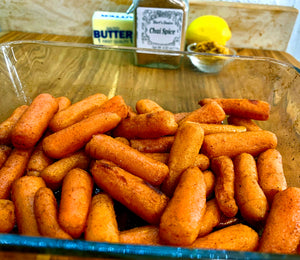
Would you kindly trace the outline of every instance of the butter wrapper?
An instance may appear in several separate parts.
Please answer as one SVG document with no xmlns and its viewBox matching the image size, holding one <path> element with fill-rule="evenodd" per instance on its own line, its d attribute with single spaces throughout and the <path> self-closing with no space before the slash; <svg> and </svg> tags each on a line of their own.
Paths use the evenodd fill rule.
<svg viewBox="0 0 300 260">
<path fill-rule="evenodd" d="M 134 46 L 134 21 L 133 14 L 129 14 L 118 12 L 111 12 L 95 11 L 92 18 L 93 34 L 93 43 L 96 45 L 106 45 L 127 46 Z"/>
</svg>

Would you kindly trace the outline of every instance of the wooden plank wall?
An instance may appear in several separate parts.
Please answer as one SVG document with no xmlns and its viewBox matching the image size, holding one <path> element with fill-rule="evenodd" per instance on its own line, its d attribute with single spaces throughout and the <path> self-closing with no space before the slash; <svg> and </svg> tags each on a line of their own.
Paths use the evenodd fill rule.
<svg viewBox="0 0 300 260">
<path fill-rule="evenodd" d="M 18 31 L 47 33 L 63 35 L 70 35 L 87 36 L 92 35 L 92 30 L 91 25 L 92 15 L 95 10 L 114 11 L 126 11 L 132 0 L 94 0 L 88 1 L 66 0 L 54 1 L 32 0 L 23 1 L 21 0 L 7 1 L 5 0 L 0 2 L 0 27 L 2 31 Z M 255 48 L 278 50 L 282 51 L 286 50 L 287 46 L 298 12 L 296 8 L 253 4 L 247 4 L 224 2 L 213 2 L 198 0 L 190 0 L 189 22 L 201 15 L 210 14 L 218 15 L 226 19 L 232 31 L 232 38 L 228 44 L 234 47 Z"/>
</svg>

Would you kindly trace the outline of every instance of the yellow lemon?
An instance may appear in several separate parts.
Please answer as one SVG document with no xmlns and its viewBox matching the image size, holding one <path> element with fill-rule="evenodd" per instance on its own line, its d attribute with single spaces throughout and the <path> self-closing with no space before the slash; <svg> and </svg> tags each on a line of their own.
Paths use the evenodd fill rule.
<svg viewBox="0 0 300 260">
<path fill-rule="evenodd" d="M 191 22 L 187 29 L 186 34 L 186 41 L 188 45 L 195 42 L 210 41 L 214 41 L 222 45 L 226 45 L 226 43 L 231 37 L 231 31 L 226 21 L 222 18 L 218 16 L 212 15 L 205 15 L 197 18 Z"/>
</svg>

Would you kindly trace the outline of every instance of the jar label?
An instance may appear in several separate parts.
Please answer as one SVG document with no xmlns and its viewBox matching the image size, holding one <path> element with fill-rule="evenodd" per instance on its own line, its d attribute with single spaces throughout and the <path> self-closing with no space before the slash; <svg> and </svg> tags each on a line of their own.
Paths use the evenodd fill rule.
<svg viewBox="0 0 300 260">
<path fill-rule="evenodd" d="M 181 45 L 183 17 L 183 10 L 179 9 L 161 8 L 156 8 L 138 7 L 136 14 L 136 47 L 141 48 L 148 48 L 152 49 L 163 50 L 180 51 Z"/>
</svg>

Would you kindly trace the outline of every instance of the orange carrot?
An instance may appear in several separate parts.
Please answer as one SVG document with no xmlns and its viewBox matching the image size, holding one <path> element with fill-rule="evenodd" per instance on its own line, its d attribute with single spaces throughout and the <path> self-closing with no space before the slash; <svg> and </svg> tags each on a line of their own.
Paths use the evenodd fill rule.
<svg viewBox="0 0 300 260">
<path fill-rule="evenodd" d="M 10 117 L 3 121 L 0 125 L 0 144 L 9 145 L 11 144 L 11 137 L 13 129 L 15 125 L 25 111 L 26 111 L 28 107 L 27 105 L 24 105 L 17 107 L 10 116 Z"/>
<path fill-rule="evenodd" d="M 149 245 L 160 245 L 159 230 L 160 229 L 156 226 L 150 225 L 146 226 L 145 226 L 133 228 L 129 230 L 121 231 L 120 234 L 120 243 L 128 244 Z"/>
<path fill-rule="evenodd" d="M 46 137 L 43 141 L 43 149 L 46 154 L 52 158 L 59 159 L 69 155 L 77 151 L 83 147 L 92 137 L 94 135 L 98 133 L 104 133 L 112 129 L 120 122 L 121 118 L 117 114 L 108 112 L 106 113 L 96 114 L 68 127 L 56 132 L 51 135 Z"/>
<path fill-rule="evenodd" d="M 74 238 L 79 238 L 84 231 L 92 198 L 93 181 L 90 175 L 85 171 L 81 169 L 77 168 L 70 171 L 65 177 L 63 181 L 62 189 L 61 194 L 61 199 L 59 208 L 58 221 L 63 230 Z"/>
<path fill-rule="evenodd" d="M 136 149 L 141 152 L 152 153 L 162 153 L 169 152 L 174 141 L 174 136 L 163 136 L 165 137 L 161 137 L 153 139 L 134 139 L 130 140 L 130 144 L 132 148 Z"/>
<path fill-rule="evenodd" d="M 138 101 L 137 100 L 136 107 L 136 111 L 140 114 L 155 112 L 162 111 L 164 110 L 159 104 L 152 100 L 148 99 L 142 99 Z"/>
<path fill-rule="evenodd" d="M 58 110 L 57 112 L 61 111 L 67 108 L 72 104 L 69 98 L 65 97 L 66 96 L 62 96 L 57 98 L 56 98 L 58 105 Z"/>
<path fill-rule="evenodd" d="M 55 114 L 55 115 L 52 119 L 49 124 L 49 128 L 53 131 L 55 132 L 63 129 L 82 120 L 85 116 L 89 115 L 92 111 L 101 106 L 107 99 L 107 97 L 103 94 L 98 93 L 93 95 L 92 95 L 81 100 L 73 104 L 67 108 Z"/>
<path fill-rule="evenodd" d="M 215 176 L 211 170 L 206 170 L 204 171 L 203 172 L 204 178 L 206 186 L 206 197 L 209 198 L 212 194 L 214 192 L 215 184 L 216 180 L 215 182 Z"/>
<path fill-rule="evenodd" d="M 269 118 L 270 112 L 270 105 L 266 102 L 259 100 L 240 99 L 236 99 L 212 98 L 205 98 L 207 99 L 200 100 L 198 104 L 203 105 L 213 102 L 217 102 L 224 110 L 227 115 L 232 115 L 238 117 L 253 119 L 258 120 L 266 120 Z"/>
<path fill-rule="evenodd" d="M 42 236 L 61 239 L 72 239 L 72 237 L 68 234 L 59 226 L 57 216 L 57 202 L 51 189 L 46 187 L 42 187 L 35 193 L 34 202 L 34 212 L 36 219 L 39 231 Z"/>
<path fill-rule="evenodd" d="M 0 168 L 1 168 L 9 156 L 12 150 L 12 148 L 6 145 L 0 145 Z"/>
<path fill-rule="evenodd" d="M 113 201 L 110 196 L 104 193 L 99 193 L 93 197 L 90 211 L 88 216 L 86 229 L 85 230 L 85 240 L 91 241 L 106 242 L 115 243 L 119 242 L 119 231 L 113 204 Z"/>
<path fill-rule="evenodd" d="M 42 178 L 34 176 L 24 176 L 13 182 L 11 196 L 15 206 L 16 214 L 16 218 L 18 229 L 19 234 L 25 235 L 36 236 L 40 236 L 37 223 L 34 212 L 34 197 L 37 191 L 42 187 L 46 186 Z"/>
<path fill-rule="evenodd" d="M 11 153 L 0 170 L 0 198 L 3 199 L 7 199 L 10 197 L 11 187 L 12 183 L 16 180 L 23 176 L 26 170 L 26 167 L 33 149 L 25 150 L 23 150 L 15 148 Z"/>
<path fill-rule="evenodd" d="M 115 199 L 139 216 L 151 224 L 158 224 L 161 216 L 168 202 L 168 198 L 162 193 L 147 183 L 142 179 L 133 175 L 112 163 L 105 160 L 98 160 L 92 165 L 91 172 L 97 185 Z"/>
<path fill-rule="evenodd" d="M 12 132 L 11 140 L 14 146 L 22 149 L 26 149 L 34 147 L 41 137 L 47 128 L 50 121 L 58 109 L 58 104 L 55 98 L 49 94 L 45 93 L 37 96 L 32 102 L 28 108 L 17 122 Z"/>
<path fill-rule="evenodd" d="M 174 192 L 174 194 L 167 206 L 161 218 L 159 229 L 159 235 L 163 242 L 170 245 L 185 246 L 193 243 L 199 234 L 200 226 L 201 221 L 205 213 L 206 207 L 206 189 L 203 174 L 198 167 L 190 167 L 183 172 L 181 176 L 178 184 Z"/>
<path fill-rule="evenodd" d="M 14 204 L 12 201 L 4 199 L 0 199 L 0 233 L 10 233 L 13 229 L 16 223 L 15 208 Z"/>
<path fill-rule="evenodd" d="M 109 160 L 115 163 L 127 171 L 141 178 L 154 185 L 158 185 L 161 184 L 168 174 L 169 169 L 166 165 L 149 157 L 125 144 L 122 143 L 109 136 L 102 134 L 93 136 L 91 140 L 86 146 L 86 151 L 92 158 L 99 159 L 104 159 Z"/>
<path fill-rule="evenodd" d="M 262 130 L 252 119 L 242 118 L 233 116 L 229 116 L 227 119 L 228 123 L 232 125 L 241 126 L 242 126 L 246 127 L 247 131 L 258 131 Z"/>
</svg>

